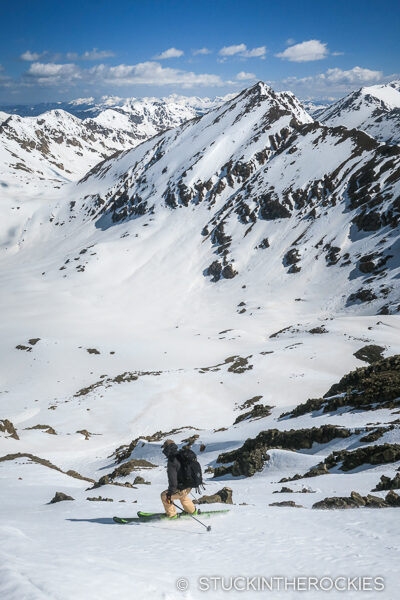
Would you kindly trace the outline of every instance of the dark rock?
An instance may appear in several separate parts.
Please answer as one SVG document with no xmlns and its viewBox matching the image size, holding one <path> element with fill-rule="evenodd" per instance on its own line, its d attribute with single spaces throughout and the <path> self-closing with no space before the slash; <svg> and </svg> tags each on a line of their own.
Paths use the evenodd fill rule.
<svg viewBox="0 0 400 600">
<path fill-rule="evenodd" d="M 100 496 L 96 497 L 89 497 L 85 498 L 89 501 L 104 502 L 113 502 L 113 499 L 111 498 L 104 498 Z"/>
<path fill-rule="evenodd" d="M 388 505 L 393 506 L 400 507 L 400 496 L 392 490 L 390 491 L 389 491 L 385 498 L 385 501 Z"/>
<path fill-rule="evenodd" d="M 264 238 L 257 247 L 257 248 L 262 249 L 266 249 L 270 247 L 270 244 L 268 238 Z"/>
<path fill-rule="evenodd" d="M 76 431 L 76 433 L 78 433 L 84 436 L 85 438 L 85 440 L 89 440 L 89 439 L 92 434 L 85 429 L 81 430 Z"/>
<path fill-rule="evenodd" d="M 231 264 L 229 264 L 224 267 L 221 272 L 222 277 L 226 279 L 231 279 L 235 277 L 238 273 L 239 272 L 235 271 Z"/>
<path fill-rule="evenodd" d="M 290 218 L 291 214 L 290 211 L 277 200 L 273 199 L 267 194 L 265 194 L 259 199 L 260 211 L 260 218 L 264 220 L 272 220 L 284 218 Z"/>
<path fill-rule="evenodd" d="M 364 361 L 370 364 L 383 360 L 383 353 L 385 349 L 384 347 L 376 345 L 367 345 L 354 352 L 354 356 L 360 360 Z"/>
<path fill-rule="evenodd" d="M 359 466 L 367 464 L 373 465 L 390 463 L 400 461 L 400 444 L 392 444 L 386 443 L 382 445 L 376 445 L 361 447 L 351 451 L 345 450 L 334 451 L 325 459 L 325 463 L 328 469 L 341 464 L 339 468 L 343 471 L 349 471 L 354 469 Z"/>
<path fill-rule="evenodd" d="M 144 440 L 148 442 L 158 442 L 164 439 L 170 438 L 188 429 L 194 430 L 197 428 L 190 426 L 183 426 L 185 427 L 175 428 L 169 432 L 158 431 L 150 435 L 140 436 L 131 441 L 130 445 L 123 445 L 117 448 L 111 456 L 115 457 L 118 464 L 129 458 L 134 450 L 140 442 Z"/>
<path fill-rule="evenodd" d="M 142 477 L 140 476 L 136 476 L 134 480 L 133 485 L 139 485 L 137 484 L 144 485 L 151 485 L 151 482 L 147 481 Z"/>
<path fill-rule="evenodd" d="M 320 501 L 313 504 L 312 509 L 339 509 L 358 508 L 359 504 L 351 499 L 350 497 L 328 497 Z"/>
<path fill-rule="evenodd" d="M 375 429 L 366 435 L 360 438 L 360 441 L 365 443 L 366 442 L 368 443 L 376 441 L 382 437 L 384 433 L 394 428 L 392 427 L 381 427 L 376 429 Z"/>
<path fill-rule="evenodd" d="M 312 328 L 312 329 L 308 331 L 308 333 L 313 334 L 321 334 L 328 333 L 328 332 L 324 326 L 317 326 L 319 327 Z"/>
<path fill-rule="evenodd" d="M 283 486 L 280 490 L 277 490 L 273 492 L 274 494 L 279 493 L 294 493 L 294 492 L 291 488 Z"/>
<path fill-rule="evenodd" d="M 305 474 L 295 474 L 294 476 L 290 477 L 283 478 L 279 480 L 279 483 L 283 483 L 311 477 L 315 477 L 323 475 L 330 474 L 324 462 L 322 462 L 308 470 Z M 302 488 L 305 489 L 307 488 Z"/>
<path fill-rule="evenodd" d="M 330 442 L 333 438 L 347 438 L 352 434 L 349 430 L 340 428 L 332 425 L 325 425 L 318 428 L 314 427 L 310 429 L 301 429 L 285 431 L 274 429 L 262 431 L 254 438 L 247 439 L 243 445 L 239 449 L 221 454 L 217 457 L 217 462 L 222 463 L 234 463 L 229 467 L 224 468 L 233 475 L 237 476 L 241 475 L 250 476 L 263 469 L 264 464 L 269 458 L 267 451 L 273 448 L 277 448 L 291 450 L 297 450 L 305 448 L 310 449 L 315 442 L 321 444 Z M 216 477 L 221 476 L 222 472 L 217 466 L 214 476 Z"/>
<path fill-rule="evenodd" d="M 241 411 L 242 410 L 249 408 L 261 400 L 263 396 L 261 395 L 257 395 L 259 396 L 255 396 L 245 401 L 243 404 L 238 407 Z"/>
<path fill-rule="evenodd" d="M 301 267 L 297 265 L 293 265 L 288 269 L 288 273 L 291 274 L 293 274 L 301 271 Z"/>
<path fill-rule="evenodd" d="M 199 438 L 199 434 L 195 434 L 187 438 L 182 440 L 183 443 L 187 443 L 185 444 L 189 447 L 192 446 L 195 441 Z"/>
<path fill-rule="evenodd" d="M 370 302 L 376 299 L 377 299 L 377 297 L 374 291 L 369 289 L 360 288 L 357 292 L 351 294 L 348 298 L 347 305 L 352 304 L 357 302 L 358 301 L 362 302 L 360 303 Z"/>
<path fill-rule="evenodd" d="M 293 265 L 299 262 L 300 260 L 300 256 L 299 252 L 297 248 L 291 248 L 285 255 L 283 261 L 284 266 L 288 266 Z"/>
<path fill-rule="evenodd" d="M 50 502 L 50 504 L 59 502 L 64 501 L 71 501 L 75 499 L 61 492 L 56 492 L 55 495 Z"/>
<path fill-rule="evenodd" d="M 391 490 L 396 489 L 400 489 L 400 473 L 396 473 L 396 475 L 391 479 L 390 477 L 383 475 L 381 476 L 380 481 L 376 486 L 373 491 Z"/>
<path fill-rule="evenodd" d="M 124 477 L 128 476 L 131 472 L 135 470 L 142 469 L 154 468 L 158 466 L 144 459 L 130 459 L 130 460 L 122 464 L 113 471 L 108 477 L 112 480 L 118 477 Z"/>
<path fill-rule="evenodd" d="M 214 260 L 209 266 L 206 270 L 205 273 L 206 276 L 211 276 L 211 281 L 214 282 L 218 282 L 221 277 L 222 267 L 221 263 L 217 260 Z"/>
<path fill-rule="evenodd" d="M 14 439 L 19 441 L 19 437 L 15 428 L 12 422 L 7 419 L 2 419 L 4 420 L 0 420 L 0 432 L 4 432 L 9 434 L 9 437 Z"/>
<path fill-rule="evenodd" d="M 384 499 L 380 497 L 369 494 L 365 497 L 363 497 L 366 502 L 366 506 L 372 508 L 381 508 L 386 507 L 388 506 Z"/>
<path fill-rule="evenodd" d="M 251 410 L 240 415 L 235 419 L 234 424 L 236 424 L 245 420 L 251 420 L 263 418 L 269 416 L 270 416 L 272 407 L 267 405 L 258 404 L 253 406 Z"/>
<path fill-rule="evenodd" d="M 304 403 L 299 405 L 292 412 L 280 414 L 280 418 L 288 417 L 293 418 L 312 412 L 321 410 L 325 413 L 337 411 L 339 408 L 346 407 L 362 410 L 371 410 L 383 408 L 395 408 L 400 407 L 399 391 L 400 387 L 400 355 L 395 355 L 374 363 L 367 367 L 362 367 L 350 372 L 330 388 L 323 398 L 317 399 L 311 399 Z"/>
<path fill-rule="evenodd" d="M 333 246 L 329 246 L 327 249 L 328 251 L 325 258 L 328 266 L 331 266 L 335 264 L 340 260 L 340 256 L 339 254 L 341 249 L 338 247 Z"/>
<path fill-rule="evenodd" d="M 224 487 L 219 491 L 212 495 L 205 495 L 194 501 L 194 504 L 207 504 L 218 503 L 233 504 L 232 497 L 232 491 L 229 487 Z"/>
</svg>

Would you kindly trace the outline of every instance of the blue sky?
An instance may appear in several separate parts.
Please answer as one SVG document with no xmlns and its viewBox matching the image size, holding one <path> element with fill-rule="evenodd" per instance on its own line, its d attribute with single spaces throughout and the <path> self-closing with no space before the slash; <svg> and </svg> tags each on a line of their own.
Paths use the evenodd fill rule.
<svg viewBox="0 0 400 600">
<path fill-rule="evenodd" d="M 330 99 L 339 97 L 356 88 L 400 77 L 400 3 L 396 0 L 246 0 L 183 1 L 179 0 L 68 0 L 0 0 L 1 10 L 0 61 L 0 103 L 30 103 L 46 101 L 69 100 L 79 97 L 110 95 L 127 96 L 164 96 L 173 93 L 188 95 L 215 96 L 237 91 L 261 79 L 278 89 L 290 89 L 302 99 Z"/>
</svg>

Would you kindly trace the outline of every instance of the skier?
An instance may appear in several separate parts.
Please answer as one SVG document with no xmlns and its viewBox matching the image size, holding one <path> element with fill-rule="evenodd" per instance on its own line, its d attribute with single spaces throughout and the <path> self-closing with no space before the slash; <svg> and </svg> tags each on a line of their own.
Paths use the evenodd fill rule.
<svg viewBox="0 0 400 600">
<path fill-rule="evenodd" d="M 179 499 L 185 512 L 196 515 L 197 511 L 192 501 L 188 496 L 192 487 L 199 488 L 202 482 L 201 468 L 193 451 L 186 449 L 178 450 L 177 446 L 173 440 L 167 438 L 162 447 L 162 452 L 167 458 L 168 489 L 162 492 L 161 499 L 167 516 L 171 519 L 177 519 L 177 513 L 176 508 L 172 502 Z"/>
</svg>

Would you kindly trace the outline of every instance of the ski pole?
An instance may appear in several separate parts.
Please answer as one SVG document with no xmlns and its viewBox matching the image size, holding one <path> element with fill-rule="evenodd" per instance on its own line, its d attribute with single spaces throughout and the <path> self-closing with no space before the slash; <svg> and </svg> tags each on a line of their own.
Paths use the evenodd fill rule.
<svg viewBox="0 0 400 600">
<path fill-rule="evenodd" d="M 186 513 L 180 506 L 176 504 L 172 501 L 171 503 L 182 512 L 189 515 L 190 516 L 195 520 L 205 527 L 208 530 L 206 531 L 211 531 L 211 526 L 208 526 L 198 519 L 191 514 L 190 513 Z"/>
</svg>

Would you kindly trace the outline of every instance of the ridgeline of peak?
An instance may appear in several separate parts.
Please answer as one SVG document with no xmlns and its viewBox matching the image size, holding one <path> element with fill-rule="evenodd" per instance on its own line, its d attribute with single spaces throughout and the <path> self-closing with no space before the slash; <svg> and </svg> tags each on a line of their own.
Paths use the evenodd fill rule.
<svg viewBox="0 0 400 600">
<path fill-rule="evenodd" d="M 394 81 L 390 83 L 364 87 L 349 94 L 318 114 L 318 121 L 333 126 L 340 125 L 350 128 L 354 128 L 362 130 L 378 140 L 392 144 L 398 144 L 400 140 L 400 87 L 399 82 Z"/>
</svg>

